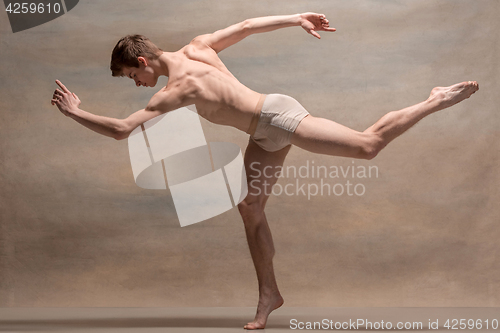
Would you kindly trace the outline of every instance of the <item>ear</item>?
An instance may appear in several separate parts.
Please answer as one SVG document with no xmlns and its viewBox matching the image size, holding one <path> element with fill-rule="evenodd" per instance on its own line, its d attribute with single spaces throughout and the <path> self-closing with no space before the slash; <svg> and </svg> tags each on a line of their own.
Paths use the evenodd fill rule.
<svg viewBox="0 0 500 333">
<path fill-rule="evenodd" d="M 144 66 L 148 66 L 148 62 L 147 58 L 143 57 L 144 56 L 140 56 L 137 58 L 140 64 L 141 62 Z"/>
</svg>

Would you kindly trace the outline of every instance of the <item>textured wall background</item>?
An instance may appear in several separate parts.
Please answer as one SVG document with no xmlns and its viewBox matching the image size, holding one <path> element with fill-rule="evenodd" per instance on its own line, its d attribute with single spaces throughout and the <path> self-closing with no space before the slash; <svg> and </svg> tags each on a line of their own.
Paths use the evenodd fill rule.
<svg viewBox="0 0 500 333">
<path fill-rule="evenodd" d="M 262 93 L 284 93 L 294 96 L 314 115 L 325 117 L 362 131 L 385 113 L 426 99 L 432 87 L 477 79 L 481 90 L 463 103 L 425 119 L 370 162 L 314 155 L 294 147 L 285 165 L 366 166 L 378 166 L 379 176 L 368 179 L 326 179 L 331 183 L 363 183 L 367 192 L 362 196 L 272 196 L 267 211 L 277 250 L 274 266 L 287 306 L 500 306 L 499 225 L 499 76 L 500 3 L 495 0 L 289 1 L 163 1 L 81 1 L 70 13 L 41 26 L 12 35 L 5 13 L 0 14 L 0 159 L 1 214 L 0 255 L 0 307 L 60 306 L 256 306 L 257 284 L 241 221 L 236 210 L 186 228 L 179 227 L 169 192 L 141 190 L 134 184 L 126 142 L 101 137 L 60 114 L 50 103 L 56 77 L 81 97 L 83 109 L 102 115 L 123 118 L 144 106 L 157 89 L 135 88 L 131 80 L 112 78 L 108 68 L 111 50 L 119 38 L 128 33 L 143 33 L 168 52 L 176 50 L 199 34 L 211 32 L 250 17 L 311 11 L 323 12 L 339 31 L 317 40 L 297 27 L 251 37 L 219 54 L 230 70 L 247 86 Z M 233 141 L 244 149 L 248 137 L 238 130 L 202 122 L 208 141 Z M 295 179 L 281 179 L 279 184 L 295 183 Z M 319 179 L 299 179 L 306 183 L 318 183 Z"/>
</svg>

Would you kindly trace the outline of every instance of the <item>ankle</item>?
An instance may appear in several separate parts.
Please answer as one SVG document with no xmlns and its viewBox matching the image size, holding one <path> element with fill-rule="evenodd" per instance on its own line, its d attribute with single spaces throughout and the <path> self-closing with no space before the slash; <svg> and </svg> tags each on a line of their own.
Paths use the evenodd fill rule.
<svg viewBox="0 0 500 333">
<path fill-rule="evenodd" d="M 281 295 L 278 289 L 276 288 L 263 288 L 259 289 L 259 298 L 277 298 L 281 297 Z"/>
<path fill-rule="evenodd" d="M 440 94 L 436 94 L 435 96 L 431 95 L 428 99 L 421 103 L 426 107 L 427 111 L 428 110 L 427 114 L 431 114 L 432 113 L 440 110 L 444 108 L 446 101 L 445 97 Z"/>
</svg>

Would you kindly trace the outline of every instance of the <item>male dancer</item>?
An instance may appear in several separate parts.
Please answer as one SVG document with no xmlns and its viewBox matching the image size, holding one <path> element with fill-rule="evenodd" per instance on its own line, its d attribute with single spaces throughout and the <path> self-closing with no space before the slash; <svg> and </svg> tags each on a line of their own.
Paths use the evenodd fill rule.
<svg viewBox="0 0 500 333">
<path fill-rule="evenodd" d="M 285 27 L 300 26 L 307 32 L 319 39 L 318 31 L 334 32 L 324 14 L 305 13 L 293 15 L 264 17 L 249 19 L 213 33 L 198 36 L 177 52 L 164 52 L 145 37 L 140 35 L 126 36 L 117 43 L 112 54 L 111 68 L 113 76 L 127 76 L 135 81 L 136 86 L 154 87 L 160 75 L 169 76 L 168 84 L 152 97 L 145 109 L 136 112 L 125 119 L 118 119 L 98 116 L 79 109 L 80 99 L 60 82 L 56 81 L 62 90 L 56 88 L 51 102 L 57 106 L 61 112 L 93 131 L 119 140 L 127 138 L 133 129 L 150 119 L 164 113 L 188 105 L 195 104 L 199 115 L 214 123 L 232 126 L 248 133 L 250 137 L 244 159 L 248 181 L 255 180 L 249 188 L 249 194 L 238 206 L 243 220 L 250 250 L 259 283 L 259 301 L 255 319 L 246 325 L 246 329 L 264 329 L 269 314 L 283 303 L 274 275 L 272 260 L 275 252 L 271 234 L 264 211 L 269 193 L 256 185 L 272 185 L 277 181 L 276 177 L 264 178 L 270 172 L 261 172 L 264 167 L 280 168 L 292 144 L 315 153 L 364 159 L 372 159 L 391 141 L 427 115 L 451 106 L 469 97 L 479 89 L 478 84 L 472 81 L 464 82 L 447 87 L 435 87 L 427 100 L 401 110 L 389 112 L 363 132 L 358 132 L 329 120 L 312 116 L 292 97 L 277 94 L 263 95 L 248 88 L 239 82 L 224 65 L 217 54 L 226 48 L 252 34 L 267 32 Z"/>
</svg>

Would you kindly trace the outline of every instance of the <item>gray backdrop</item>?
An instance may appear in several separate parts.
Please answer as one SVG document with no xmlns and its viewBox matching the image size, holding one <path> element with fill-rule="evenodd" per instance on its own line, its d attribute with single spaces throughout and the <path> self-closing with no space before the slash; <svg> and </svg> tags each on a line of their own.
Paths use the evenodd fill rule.
<svg viewBox="0 0 500 333">
<path fill-rule="evenodd" d="M 364 195 L 275 195 L 269 199 L 267 213 L 276 245 L 275 269 L 287 306 L 500 306 L 499 229 L 499 155 L 498 106 L 500 2 L 495 0 L 231 1 L 168 1 L 81 1 L 70 13 L 38 27 L 12 34 L 5 12 L 0 15 L 1 70 L 0 91 L 1 216 L 0 245 L 0 307 L 61 306 L 256 306 L 257 284 L 240 217 L 236 209 L 196 225 L 180 228 L 169 192 L 144 190 L 134 184 L 126 142 L 99 136 L 66 117 L 49 103 L 58 78 L 81 98 L 83 110 L 121 119 L 144 107 L 149 99 L 168 80 L 162 79 L 156 89 L 136 88 L 131 80 L 110 77 L 109 64 L 111 50 L 119 38 L 128 33 L 143 33 L 166 51 L 175 51 L 199 34 L 211 32 L 250 17 L 311 11 L 323 12 L 338 31 L 317 40 L 298 27 L 252 36 L 219 54 L 221 58 L 241 82 L 262 93 L 286 93 L 298 99 L 313 115 L 325 117 L 362 131 L 387 112 L 425 100 L 433 86 L 445 86 L 466 80 L 478 80 L 481 90 L 461 104 L 427 118 L 387 147 L 375 160 L 363 161 L 315 155 L 293 147 L 285 165 L 298 168 L 303 165 L 378 167 L 378 177 L 325 179 L 329 184 L 342 183 L 363 184 Z M 234 141 L 244 150 L 248 135 L 235 129 L 201 121 L 208 141 Z M 319 178 L 283 178 L 277 184 L 319 184 Z"/>
</svg>

